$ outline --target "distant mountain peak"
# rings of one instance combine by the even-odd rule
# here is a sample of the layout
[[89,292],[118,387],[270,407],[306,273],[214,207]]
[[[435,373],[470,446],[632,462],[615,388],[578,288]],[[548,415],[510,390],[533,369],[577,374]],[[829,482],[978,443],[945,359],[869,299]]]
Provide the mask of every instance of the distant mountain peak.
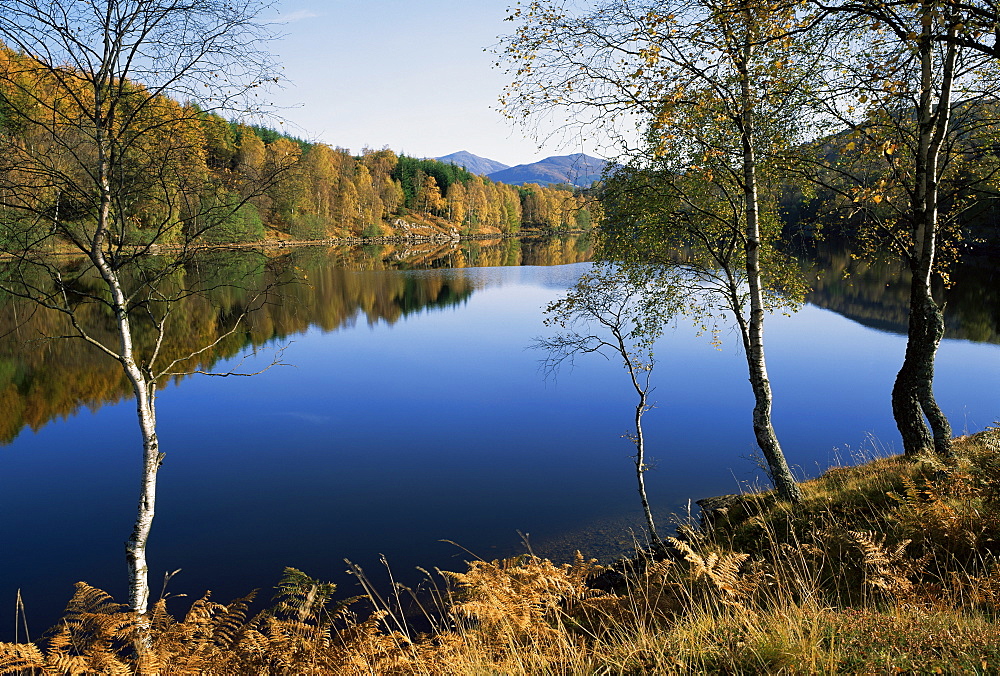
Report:
[[445,156],[433,158],[440,162],[453,164],[464,168],[471,173],[485,176],[495,172],[507,169],[510,166],[497,161],[475,155],[467,151],[463,150]]
[[488,175],[490,179],[507,184],[520,185],[527,183],[537,183],[541,185],[556,183],[572,184],[581,187],[588,187],[596,181],[600,180],[607,161],[581,153],[574,153],[563,156],[552,156],[534,163],[524,164],[494,172]]
[[519,165],[511,167],[502,163],[475,155],[464,150],[433,159],[463,167],[472,173],[485,176],[495,181],[513,185],[522,185],[528,183],[536,183],[541,185],[564,184],[586,187],[601,179],[607,161],[581,153],[576,153],[560,156],[551,156],[537,162]]

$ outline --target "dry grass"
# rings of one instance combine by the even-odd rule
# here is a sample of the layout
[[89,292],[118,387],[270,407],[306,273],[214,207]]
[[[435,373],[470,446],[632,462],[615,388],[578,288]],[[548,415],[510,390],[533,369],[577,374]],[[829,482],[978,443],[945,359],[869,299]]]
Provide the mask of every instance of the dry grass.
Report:
[[[709,531],[684,531],[684,539],[670,539],[671,555],[661,560],[640,557],[606,570],[581,557],[562,566],[533,556],[493,562],[475,561],[463,573],[440,573],[427,615],[434,630],[416,636],[383,600],[376,600],[379,610],[362,619],[351,612],[351,602],[333,602],[334,588],[289,569],[275,607],[253,618],[246,617],[247,598],[225,605],[202,599],[180,621],[170,617],[161,602],[152,613],[149,630],[100,591],[81,584],[62,623],[36,644],[0,644],[0,673],[49,674],[118,673],[203,674],[467,674],[926,673],[981,674],[1000,672],[1000,430],[995,429],[958,441],[959,457],[948,466],[929,459],[914,463],[887,457],[856,467],[835,468],[804,485],[806,504],[794,510],[765,493],[742,496],[715,517]],[[598,575],[603,591],[592,588]]]

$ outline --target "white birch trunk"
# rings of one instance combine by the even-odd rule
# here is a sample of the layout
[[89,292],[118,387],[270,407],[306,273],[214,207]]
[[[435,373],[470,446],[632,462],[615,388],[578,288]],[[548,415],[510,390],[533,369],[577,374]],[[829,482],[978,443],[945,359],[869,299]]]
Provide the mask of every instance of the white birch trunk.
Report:
[[[110,304],[114,314],[119,341],[118,359],[132,387],[136,400],[138,421],[143,441],[143,463],[136,520],[132,533],[126,544],[126,555],[129,577],[129,606],[140,615],[147,613],[149,598],[148,569],[145,550],[155,511],[156,476],[162,457],[159,452],[155,414],[155,381],[141,370],[135,359],[131,322],[128,313],[128,300],[117,272],[109,262],[104,251],[113,220],[109,169],[112,150],[103,129],[99,127],[96,132],[98,152],[98,185],[100,192],[99,213],[89,255],[110,292]],[[103,105],[98,87],[96,105],[100,117]]]
[[636,436],[635,440],[636,452],[635,460],[637,484],[644,515],[652,544],[655,549],[662,549],[663,545],[657,533],[654,518],[651,511],[644,480],[644,475],[648,468],[645,462],[645,453],[644,434],[641,422],[642,417],[646,410],[646,391],[641,389],[637,386],[636,388],[639,392],[639,402],[636,408],[635,421]]
[[744,61],[740,65],[741,93],[744,105],[739,124],[741,133],[744,195],[746,271],[750,306],[749,321],[743,320],[741,307],[734,303],[743,338],[750,380],[755,399],[753,414],[753,428],[757,442],[766,459],[774,486],[780,497],[793,503],[801,503],[802,493],[791,473],[773,428],[771,417],[773,396],[767,372],[764,351],[764,308],[760,266],[761,239],[757,177],[757,163],[754,145],[753,93],[751,89],[750,76],[746,68],[750,55],[747,47]]
[[[619,314],[617,326],[612,327],[611,331],[616,341],[615,347],[622,358],[630,377],[631,383],[638,397],[634,419],[635,435],[627,435],[636,447],[634,459],[636,471],[637,486],[651,543],[654,549],[663,550],[663,544],[657,533],[646,490],[644,475],[648,468],[645,462],[645,444],[642,418],[647,410],[649,385],[648,374],[653,365],[639,363],[636,357],[631,354],[621,327],[621,317]],[[641,373],[645,373],[647,377],[643,379]]]
[[[937,349],[944,334],[944,319],[932,293],[932,277],[936,257],[939,205],[939,169],[941,148],[950,124],[951,102],[958,48],[951,41],[947,43],[940,84],[940,93],[935,104],[933,93],[933,22],[924,22],[919,46],[921,63],[921,87],[917,111],[918,133],[912,212],[913,253],[910,259],[911,281],[907,344],[903,363],[894,383],[892,394],[893,414],[903,441],[904,453],[911,457],[931,448],[940,456],[948,457],[952,454],[950,424],[938,405],[933,393],[934,363]],[[948,30],[950,39],[955,39],[957,30],[952,24]],[[924,12],[930,15],[931,6],[925,5]],[[924,416],[932,429],[928,432]]]

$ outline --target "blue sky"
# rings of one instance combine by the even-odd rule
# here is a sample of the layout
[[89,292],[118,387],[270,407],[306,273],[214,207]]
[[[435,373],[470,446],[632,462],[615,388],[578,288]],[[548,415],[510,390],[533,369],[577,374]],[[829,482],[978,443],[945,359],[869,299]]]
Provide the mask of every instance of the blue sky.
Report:
[[497,99],[509,76],[492,66],[496,59],[488,50],[502,34],[510,33],[515,25],[503,21],[508,6],[517,0],[283,0],[261,18],[282,23],[275,28],[285,36],[272,44],[272,50],[284,69],[285,87],[271,96],[285,122],[281,127],[298,136],[359,152],[364,145],[376,149],[386,146],[413,156],[434,157],[464,150],[511,165],[532,162],[551,155],[593,151],[579,143],[548,143],[540,151],[526,129],[514,125],[499,114]]

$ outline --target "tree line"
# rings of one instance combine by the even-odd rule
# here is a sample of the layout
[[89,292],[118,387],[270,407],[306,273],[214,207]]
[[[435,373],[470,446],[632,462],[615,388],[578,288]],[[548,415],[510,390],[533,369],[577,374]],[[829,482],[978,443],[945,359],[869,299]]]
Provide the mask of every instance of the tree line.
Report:
[[[515,233],[522,228],[556,230],[589,228],[593,220],[590,201],[580,190],[529,184],[520,187],[497,183],[451,164],[399,155],[388,149],[363,149],[360,155],[321,143],[312,143],[265,126],[237,122],[192,103],[180,103],[166,95],[154,96],[144,113],[149,128],[162,124],[164,138],[153,132],[126,148],[122,171],[136,186],[122,238],[130,242],[177,243],[196,233],[202,241],[214,243],[247,243],[276,237],[301,240],[394,235],[400,219],[419,224],[453,227],[463,233]],[[19,161],[9,158],[0,181],[12,195],[0,204],[7,218],[30,216],[37,228],[47,228],[45,215],[65,221],[84,221],[94,216],[84,197],[68,193],[31,169],[32,155],[72,155],[78,146],[53,147],[52,130],[32,119],[31,108],[61,109],[82,96],[66,92],[66,85],[30,55],[0,46],[0,126],[7,144],[18,149]],[[149,186],[142,178],[157,144],[183,144],[184,153],[175,153],[167,169],[173,174],[160,191],[186,194],[198,204],[173,203],[165,225],[155,212],[166,208],[138,194]],[[142,89],[142,83],[128,82],[126,87]]]

